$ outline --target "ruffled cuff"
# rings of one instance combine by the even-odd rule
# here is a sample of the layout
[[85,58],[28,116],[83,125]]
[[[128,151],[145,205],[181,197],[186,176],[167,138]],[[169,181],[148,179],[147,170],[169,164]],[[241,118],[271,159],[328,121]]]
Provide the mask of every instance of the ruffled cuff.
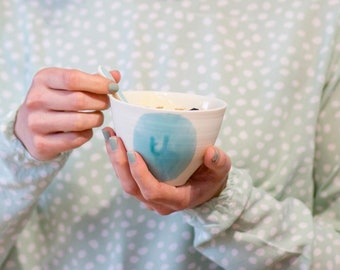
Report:
[[188,209],[183,211],[184,217],[187,222],[194,227],[195,233],[195,246],[207,241],[214,237],[214,236],[231,227],[241,214],[245,208],[251,193],[252,185],[252,180],[246,171],[234,168],[232,168],[229,174],[226,188],[221,193],[218,197],[214,198],[207,202],[193,209]]

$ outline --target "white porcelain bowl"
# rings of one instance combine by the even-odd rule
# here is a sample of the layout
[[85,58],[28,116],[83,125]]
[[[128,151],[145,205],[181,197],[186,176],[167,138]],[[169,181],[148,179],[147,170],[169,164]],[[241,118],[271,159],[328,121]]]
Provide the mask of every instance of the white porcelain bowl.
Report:
[[[112,116],[113,116],[113,127],[117,135],[122,138],[127,150],[134,150],[140,153],[143,157],[152,173],[158,180],[174,186],[183,185],[201,164],[204,153],[207,147],[214,144],[218,135],[226,108],[226,103],[219,99],[211,97],[185,93],[173,92],[145,91],[124,91],[124,95],[129,103],[127,103],[110,96]],[[191,110],[193,108],[199,110]]]

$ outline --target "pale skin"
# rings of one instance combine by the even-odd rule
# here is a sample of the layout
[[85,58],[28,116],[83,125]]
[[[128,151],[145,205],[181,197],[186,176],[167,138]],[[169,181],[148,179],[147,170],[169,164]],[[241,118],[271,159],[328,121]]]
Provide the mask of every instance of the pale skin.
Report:
[[[110,127],[104,129],[110,137],[106,142],[106,148],[113,167],[124,191],[143,203],[149,209],[157,212],[162,215],[167,215],[177,211],[195,207],[200,205],[219,195],[221,191],[225,188],[229,171],[231,166],[231,161],[228,155],[218,148],[214,146],[208,147],[204,156],[203,163],[200,167],[190,178],[187,183],[179,187],[175,187],[159,181],[151,174],[141,155],[136,152],[128,152],[129,156],[133,156],[133,160],[128,159],[127,152],[121,139],[115,136],[115,133]],[[112,150],[112,143],[118,146]]]
[[[108,96],[110,85],[114,82],[97,74],[90,74],[75,69],[47,68],[38,72],[34,77],[30,88],[25,100],[18,110],[14,131],[16,135],[35,159],[45,161],[53,159],[62,153],[79,147],[91,139],[94,129],[102,125],[104,118],[102,111],[110,107]],[[214,146],[208,147],[204,157],[202,166],[193,174],[185,185],[178,187],[174,187],[160,182],[152,176],[141,156],[135,152],[127,152],[121,139],[117,137],[113,129],[107,127],[102,130],[107,134],[106,147],[111,163],[124,191],[143,203],[149,209],[157,212],[163,216],[181,210],[195,207],[219,195],[226,185],[231,163],[229,156],[220,149]],[[110,71],[116,82],[120,81],[120,73],[116,71]],[[117,147],[112,148],[113,142]]]
[[[89,74],[78,70],[57,68],[47,68],[38,72],[34,77],[31,86],[24,102],[19,109],[15,125],[15,133],[33,157],[39,160],[50,160],[57,156],[61,153],[79,147],[91,139],[93,132],[93,128],[101,126],[104,119],[102,111],[109,107],[108,88],[111,81],[97,74]],[[117,70],[112,73],[116,81],[120,81],[120,75]]]

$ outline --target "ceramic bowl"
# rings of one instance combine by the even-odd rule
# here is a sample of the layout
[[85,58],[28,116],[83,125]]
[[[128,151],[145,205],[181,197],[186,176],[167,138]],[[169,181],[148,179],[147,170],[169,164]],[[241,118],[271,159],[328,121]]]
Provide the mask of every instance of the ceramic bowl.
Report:
[[219,132],[226,108],[226,103],[218,98],[185,93],[153,91],[124,91],[124,95],[128,102],[124,102],[115,98],[110,96],[113,126],[117,136],[121,137],[127,150],[134,150],[140,153],[147,164],[150,171],[158,180],[174,186],[183,185],[202,163],[204,153],[207,147],[214,144]]

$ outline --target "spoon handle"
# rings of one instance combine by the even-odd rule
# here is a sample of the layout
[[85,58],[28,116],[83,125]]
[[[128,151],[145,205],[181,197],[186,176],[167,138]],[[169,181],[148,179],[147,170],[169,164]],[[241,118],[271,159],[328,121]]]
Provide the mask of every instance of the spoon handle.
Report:
[[[98,72],[100,75],[113,81],[116,83],[117,83],[113,76],[111,75],[109,71],[104,68],[103,66],[99,65],[98,68]],[[127,102],[127,100],[123,93],[117,91],[116,93],[112,94],[116,99],[119,99],[125,102]]]

